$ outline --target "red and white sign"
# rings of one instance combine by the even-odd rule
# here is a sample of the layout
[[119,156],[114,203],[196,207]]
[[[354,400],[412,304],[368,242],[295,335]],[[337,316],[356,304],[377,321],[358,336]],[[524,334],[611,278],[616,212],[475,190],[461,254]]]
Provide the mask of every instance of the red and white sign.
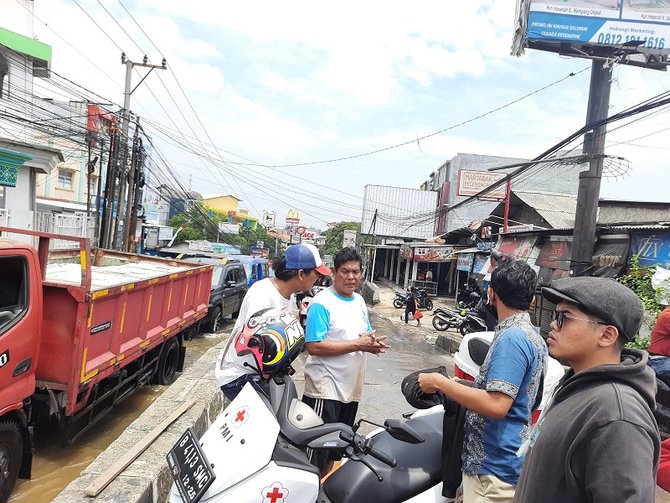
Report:
[[249,417],[249,406],[243,406],[236,412],[233,418],[233,427],[237,428],[248,421]]
[[298,235],[302,235],[301,236],[305,234],[306,230],[304,226],[299,226],[297,229],[297,230]]
[[289,490],[282,486],[281,482],[275,482],[270,486],[264,488],[261,494],[263,498],[262,503],[283,503],[289,494]]

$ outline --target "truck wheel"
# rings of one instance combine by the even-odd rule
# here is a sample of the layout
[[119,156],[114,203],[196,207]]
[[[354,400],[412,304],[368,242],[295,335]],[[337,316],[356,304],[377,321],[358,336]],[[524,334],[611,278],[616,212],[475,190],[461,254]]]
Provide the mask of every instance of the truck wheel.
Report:
[[399,298],[395,298],[393,301],[393,306],[397,309],[399,309],[403,307],[404,306],[404,302],[400,299]]
[[222,322],[223,318],[221,306],[216,306],[213,311],[212,316],[209,327],[211,333],[215,333],[221,330]]
[[179,344],[176,336],[165,342],[165,345],[162,349],[154,381],[158,384],[163,385],[169,385],[175,380],[179,357]]
[[10,420],[0,421],[0,503],[7,502],[16,482],[22,461],[23,443],[20,427],[16,422]]

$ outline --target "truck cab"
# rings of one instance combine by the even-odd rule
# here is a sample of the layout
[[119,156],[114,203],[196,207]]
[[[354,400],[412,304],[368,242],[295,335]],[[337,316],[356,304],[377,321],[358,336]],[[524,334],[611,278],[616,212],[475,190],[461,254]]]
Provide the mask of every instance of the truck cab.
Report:
[[42,291],[37,274],[40,269],[35,250],[27,245],[0,238],[0,324],[0,501],[5,501],[11,492],[17,476],[25,477],[29,475],[32,458],[31,442],[29,397],[34,393],[36,377],[35,377],[42,325]]

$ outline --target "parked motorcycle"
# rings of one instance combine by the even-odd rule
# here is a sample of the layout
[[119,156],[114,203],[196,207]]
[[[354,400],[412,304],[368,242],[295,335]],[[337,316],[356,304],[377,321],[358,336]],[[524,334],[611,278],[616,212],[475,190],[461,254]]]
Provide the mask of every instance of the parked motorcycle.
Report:
[[471,280],[460,289],[458,291],[456,300],[458,304],[463,303],[468,304],[472,301],[471,294],[475,293],[479,296],[477,300],[482,297],[482,293],[481,289],[475,280]]
[[[185,432],[168,454],[168,462],[175,482],[170,491],[170,501],[194,503],[201,500],[209,502],[248,501],[341,503],[368,501],[372,494],[377,501],[432,503],[451,501],[441,495],[441,458],[443,407],[439,406],[416,413],[408,420],[387,419],[381,429],[367,436],[357,433],[361,420],[352,427],[342,423],[325,424],[311,408],[299,400],[294,383],[288,375],[275,374],[270,383],[269,398],[252,383],[247,384],[198,441],[190,428]],[[348,459],[321,484],[318,469],[309,462],[305,452],[305,448],[337,450]]]
[[[483,332],[470,333],[464,336],[459,346],[458,350],[454,355],[454,375],[462,380],[474,381],[479,374],[479,368],[484,361],[488,352],[495,332],[487,331]],[[563,366],[555,359],[549,356],[547,363],[547,371],[544,379],[542,400],[538,409],[533,414],[533,423],[537,420],[541,411],[553,393],[555,388],[565,372]]]
[[304,329],[305,326],[306,328],[307,310],[310,304],[314,297],[318,293],[322,290],[327,288],[327,286],[320,286],[314,285],[308,293],[300,293],[296,294],[296,302],[298,310],[300,322]]
[[408,292],[404,291],[396,291],[395,293],[395,297],[393,301],[393,305],[396,309],[400,309],[404,307],[409,294]]
[[485,319],[476,311],[470,310],[463,317],[461,322],[458,326],[459,333],[464,336],[470,333],[486,331],[487,327]]
[[433,317],[432,324],[435,329],[439,331],[445,331],[451,328],[458,328],[464,320],[463,314],[465,314],[465,311],[458,312],[447,308],[437,307],[432,314]]
[[[425,289],[415,289],[414,292],[417,308],[422,309],[433,310],[433,302],[429,297]],[[409,294],[409,292],[396,291],[395,296],[393,302],[393,306],[398,309],[402,308],[404,307]]]

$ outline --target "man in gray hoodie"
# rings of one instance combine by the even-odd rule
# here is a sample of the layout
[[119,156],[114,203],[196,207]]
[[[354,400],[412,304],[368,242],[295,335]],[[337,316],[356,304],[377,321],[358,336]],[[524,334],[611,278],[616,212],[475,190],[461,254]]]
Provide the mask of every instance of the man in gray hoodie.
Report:
[[633,339],[640,327],[643,313],[642,303],[632,290],[611,279],[580,277],[556,279],[549,288],[543,288],[543,296],[556,305],[556,312],[547,341],[550,355],[567,363],[572,367],[566,374],[520,452],[528,451],[516,492],[514,501],[526,503],[587,503],[641,503],[654,501],[655,481],[660,449],[659,431],[652,412],[655,406],[655,375],[647,365],[647,352],[624,348],[625,343]]

